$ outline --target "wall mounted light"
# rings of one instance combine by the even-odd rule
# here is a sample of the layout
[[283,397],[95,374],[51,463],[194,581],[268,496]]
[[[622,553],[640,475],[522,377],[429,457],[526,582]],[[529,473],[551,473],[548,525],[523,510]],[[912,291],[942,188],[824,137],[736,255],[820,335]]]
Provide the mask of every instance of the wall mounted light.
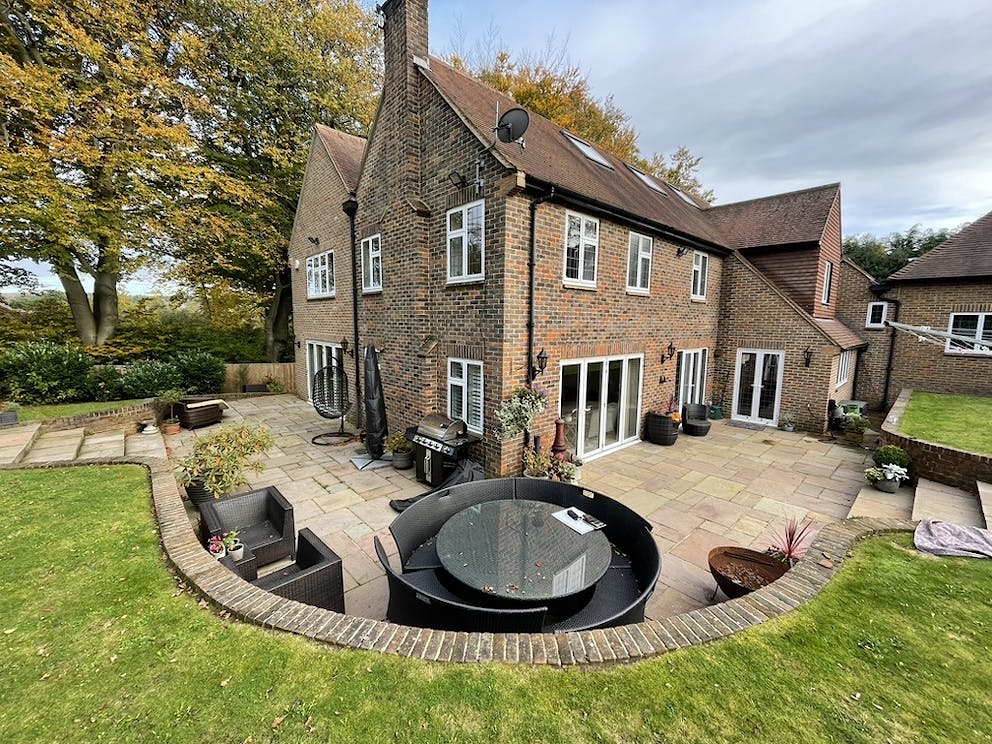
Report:
[[298,349],[302,348],[301,347],[301,341],[298,339],[296,339],[295,342],[295,347]]
[[295,259],[293,263],[293,266],[295,270],[299,270],[300,266],[300,261],[299,259]]
[[343,353],[348,355],[354,358],[354,349],[349,350],[349,342],[347,338],[343,337],[340,343],[341,348]]
[[466,177],[456,171],[451,171],[448,175],[448,179],[456,188],[461,189],[467,187],[469,183]]
[[[670,361],[676,354],[677,350],[673,342],[670,342],[667,348],[667,357]],[[662,360],[665,361],[664,354]]]
[[543,347],[536,358],[537,365],[531,368],[531,379],[534,379],[545,371],[548,361],[548,355]]
[[684,245],[677,248],[677,257],[682,257],[688,253],[692,248],[689,246]]
[[808,346],[802,351],[804,358],[804,364],[806,368],[810,367],[813,354],[812,348]]
[[309,242],[316,246],[319,246],[320,242],[320,241],[319,237],[311,236],[307,238]]

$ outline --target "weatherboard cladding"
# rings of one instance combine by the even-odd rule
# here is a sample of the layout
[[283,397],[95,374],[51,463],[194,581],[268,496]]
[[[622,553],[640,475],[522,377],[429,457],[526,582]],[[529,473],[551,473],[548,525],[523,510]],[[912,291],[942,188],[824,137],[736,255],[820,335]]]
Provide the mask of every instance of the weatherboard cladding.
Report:
[[957,233],[923,256],[913,261],[889,277],[890,281],[904,281],[938,279],[987,277],[992,276],[992,212],[989,212]]

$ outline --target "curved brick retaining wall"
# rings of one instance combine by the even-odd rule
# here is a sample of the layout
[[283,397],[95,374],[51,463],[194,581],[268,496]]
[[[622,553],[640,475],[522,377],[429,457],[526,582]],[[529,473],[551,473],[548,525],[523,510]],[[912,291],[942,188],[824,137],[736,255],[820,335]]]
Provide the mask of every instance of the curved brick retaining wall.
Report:
[[173,568],[200,594],[217,607],[248,623],[299,634],[335,646],[376,651],[432,661],[525,663],[556,666],[597,665],[635,661],[728,636],[784,614],[815,597],[839,569],[853,543],[874,534],[913,529],[914,523],[899,520],[855,519],[824,526],[804,559],[777,582],[742,598],[668,618],[608,629],[557,634],[503,634],[455,632],[416,628],[343,614],[285,599],[256,588],[219,564],[197,541],[168,461],[146,458],[103,458],[69,463],[51,463],[35,467],[88,464],[116,465],[139,464],[149,469],[154,508],[158,521],[162,545]]

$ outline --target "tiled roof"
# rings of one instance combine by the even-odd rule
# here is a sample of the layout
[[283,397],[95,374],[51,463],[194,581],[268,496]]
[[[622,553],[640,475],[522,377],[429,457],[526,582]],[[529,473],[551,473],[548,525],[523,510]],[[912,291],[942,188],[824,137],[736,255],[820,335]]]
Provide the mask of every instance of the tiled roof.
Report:
[[759,246],[769,246],[819,241],[823,233],[830,210],[840,189],[838,182],[817,187],[756,199],[712,207],[706,211],[706,215],[727,238],[729,247],[740,249]]
[[930,251],[893,274],[888,278],[893,281],[981,277],[992,276],[992,211],[969,225]]
[[817,318],[813,322],[838,346],[845,350],[868,345],[867,342],[851,329],[839,320],[835,319]]
[[316,130],[335,166],[348,192],[354,192],[357,187],[362,159],[366,143],[365,139],[317,123]]
[[[645,184],[619,159],[601,149],[596,148],[613,169],[597,164],[581,153],[562,133],[562,127],[530,111],[530,124],[525,135],[526,148],[522,149],[516,144],[497,143],[494,148],[502,160],[540,182],[547,183],[600,204],[620,210],[634,217],[721,247],[727,247],[727,239],[707,218],[706,210],[689,205],[666,185],[658,184],[664,195]],[[497,106],[501,112],[519,105],[511,98],[432,57],[429,69],[420,68],[424,75],[487,145],[495,139],[493,131]]]

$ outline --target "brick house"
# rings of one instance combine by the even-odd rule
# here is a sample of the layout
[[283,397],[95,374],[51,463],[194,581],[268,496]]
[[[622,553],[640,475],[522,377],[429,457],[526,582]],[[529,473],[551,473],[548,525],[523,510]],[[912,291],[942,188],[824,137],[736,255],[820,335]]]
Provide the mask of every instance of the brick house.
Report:
[[[837,184],[712,209],[532,113],[525,146],[497,141],[494,130],[498,114],[516,106],[512,100],[428,55],[427,0],[390,0],[383,5],[385,61],[383,92],[368,143],[318,126],[313,142],[290,246],[299,392],[305,394],[308,376],[334,356],[355,374],[342,345],[378,347],[391,432],[400,430],[435,410],[463,420],[485,439],[473,454],[492,475],[519,472],[520,440],[499,443],[492,434],[495,407],[526,381],[541,349],[549,361],[539,381],[549,392],[549,408],[534,430],[550,443],[555,416],[563,416],[571,450],[588,459],[638,441],[646,411],[665,408],[671,395],[682,403],[720,399],[731,418],[774,425],[788,411],[806,428],[823,429],[829,400],[850,397],[857,351],[866,342],[836,317],[840,248],[840,193]],[[358,283],[352,293],[352,250]]]
[[[991,211],[924,255],[875,285],[865,311],[866,325],[877,326],[887,320],[992,342],[992,215]],[[872,355],[876,356],[868,389],[880,391],[877,397],[880,406],[890,406],[903,388],[952,393],[992,395],[992,350],[952,340],[941,345],[920,342],[913,335],[889,328],[874,332],[885,338],[872,339]],[[882,356],[889,362],[877,369]]]

